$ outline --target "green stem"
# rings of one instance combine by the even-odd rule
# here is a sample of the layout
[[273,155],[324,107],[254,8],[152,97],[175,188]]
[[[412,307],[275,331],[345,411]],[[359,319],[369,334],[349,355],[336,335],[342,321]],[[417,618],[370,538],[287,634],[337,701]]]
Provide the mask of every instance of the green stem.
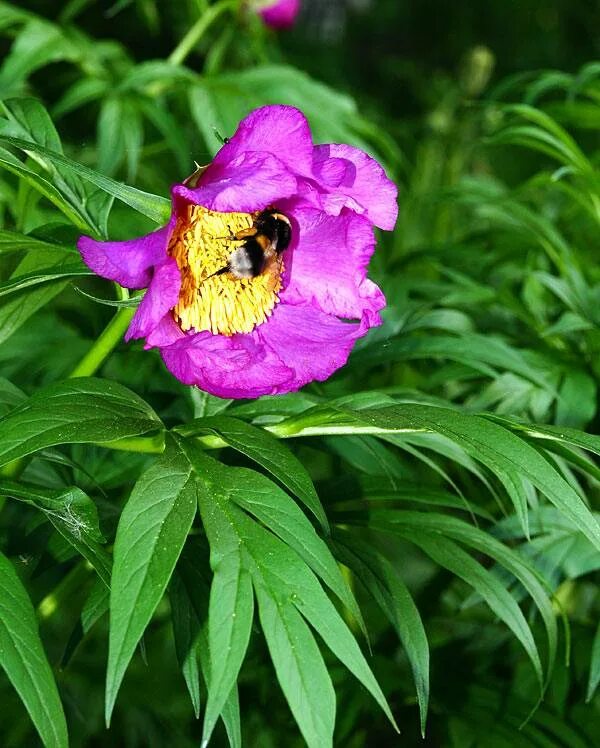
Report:
[[177,65],[182,64],[185,59],[200,40],[207,30],[218,17],[227,11],[236,7],[237,3],[232,0],[221,0],[208,8],[198,19],[181,40],[168,58],[168,62]]
[[165,432],[160,432],[155,435],[148,437],[129,437],[117,440],[105,442],[97,442],[98,446],[105,448],[131,452],[155,454],[163,454],[165,447]]
[[[128,327],[136,310],[132,307],[123,307],[116,313],[90,349],[71,372],[70,377],[77,377],[92,376],[100,367],[104,361],[120,341]],[[128,298],[127,292],[123,289],[123,298]]]
[[[350,427],[331,425],[308,427],[291,432],[277,425],[263,427],[277,438],[283,439],[310,436],[370,434],[401,433],[423,433],[428,430],[420,428],[387,429],[366,425],[358,427],[354,426]],[[151,437],[133,437],[107,442],[97,442],[98,446],[105,448],[131,452],[161,454],[164,450],[164,431]],[[192,438],[203,448],[208,450],[224,448],[230,445],[218,435],[209,434],[200,435],[192,431],[188,433],[184,427],[177,427],[173,430],[185,438]]]

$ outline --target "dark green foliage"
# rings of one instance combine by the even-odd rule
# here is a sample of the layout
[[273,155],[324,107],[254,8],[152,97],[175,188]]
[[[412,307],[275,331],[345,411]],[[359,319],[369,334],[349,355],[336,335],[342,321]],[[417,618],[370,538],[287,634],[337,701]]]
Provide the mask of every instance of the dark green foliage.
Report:
[[[489,3],[485,14],[468,2],[355,4],[306,2],[298,27],[279,38],[242,9],[242,3],[72,2],[30,2],[0,5],[0,574],[0,743],[8,748],[40,745],[69,745],[183,746],[342,746],[400,745],[585,748],[600,735],[599,481],[600,217],[600,78],[589,3]],[[250,108],[277,101],[304,109],[318,141],[352,142],[379,157],[400,187],[400,217],[394,233],[380,237],[370,273],[387,294],[386,324],[358,343],[347,366],[331,379],[294,394],[245,402],[222,400],[183,386],[169,376],[155,352],[122,343],[93,359],[107,324],[120,337],[140,299],[89,275],[74,245],[80,232],[122,240],[151,230],[169,217],[168,187],[208,161]]]

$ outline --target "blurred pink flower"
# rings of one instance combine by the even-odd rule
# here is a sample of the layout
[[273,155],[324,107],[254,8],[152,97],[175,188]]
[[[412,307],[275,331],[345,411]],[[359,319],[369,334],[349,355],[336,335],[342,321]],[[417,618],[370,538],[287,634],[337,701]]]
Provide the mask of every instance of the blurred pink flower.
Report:
[[[167,367],[180,380],[222,397],[240,398],[291,392],[314,380],[324,380],[345,363],[356,340],[382,321],[379,314],[386,301],[380,289],[365,276],[375,245],[373,225],[391,231],[397,218],[396,188],[376,161],[355,147],[339,144],[313,145],[307,118],[293,106],[265,106],[250,113],[208,166],[172,189],[173,209],[169,224],[146,236],[123,242],[100,242],[83,235],[77,244],[86,264],[99,275],[134,289],[147,288],[125,338],[145,338],[145,348],[158,348]],[[291,229],[291,239],[282,252],[271,251],[271,259],[260,272],[242,277],[229,271],[234,249],[247,246],[245,238],[255,233],[261,211],[277,210]]]
[[260,5],[258,11],[265,23],[272,28],[283,29],[291,27],[295,21],[300,9],[300,0],[276,0],[270,4],[263,2]]

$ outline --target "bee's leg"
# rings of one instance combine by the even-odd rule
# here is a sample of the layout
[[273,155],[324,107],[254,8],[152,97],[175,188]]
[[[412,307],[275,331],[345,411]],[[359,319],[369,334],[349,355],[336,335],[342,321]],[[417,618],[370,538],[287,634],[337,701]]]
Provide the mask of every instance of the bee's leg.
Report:
[[213,277],[218,276],[230,271],[230,265],[228,264],[226,265],[220,269],[214,272],[205,278],[203,279],[201,283],[203,283],[207,280]]
[[235,233],[232,238],[240,240],[252,237],[257,234],[257,229],[254,225],[245,229],[242,229],[236,232]]

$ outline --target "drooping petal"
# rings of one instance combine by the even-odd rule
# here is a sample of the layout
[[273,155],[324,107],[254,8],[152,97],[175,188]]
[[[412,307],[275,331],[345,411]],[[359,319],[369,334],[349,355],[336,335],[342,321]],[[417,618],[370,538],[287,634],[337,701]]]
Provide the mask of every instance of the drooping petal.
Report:
[[270,105],[256,109],[243,119],[236,132],[219,151],[200,181],[210,178],[210,173],[213,168],[225,168],[242,154],[249,152],[259,152],[272,154],[285,164],[292,173],[310,176],[312,169],[312,139],[309,125],[303,113],[294,107],[285,105]]
[[242,398],[253,398],[268,394],[282,394],[296,390],[313,380],[323,381],[344,364],[356,340],[379,321],[366,314],[359,323],[345,323],[311,306],[298,306],[280,303],[270,318],[250,334],[240,334],[229,337],[216,335],[205,332],[185,336],[161,349],[161,354],[168,369],[181,381],[221,397]]
[[322,199],[324,209],[333,214],[339,213],[344,206],[364,214],[377,226],[386,230],[393,230],[398,215],[397,197],[397,187],[387,176],[382,167],[362,150],[348,145],[339,144],[315,145],[313,159],[313,171],[315,178],[327,192]]
[[201,205],[211,210],[222,212],[251,212],[262,209],[276,201],[293,195],[297,189],[297,179],[280,159],[270,153],[247,152],[239,154],[233,161],[209,166],[198,181],[198,187],[190,188],[184,185],[176,185],[171,192],[175,200],[179,198],[191,203]]
[[375,240],[372,227],[368,219],[344,208],[339,216],[332,216],[315,209],[303,207],[289,208],[289,214],[297,225],[298,243],[286,264],[284,283],[285,289],[280,295],[282,303],[315,305],[323,312],[340,317],[361,319],[366,311],[375,316],[385,305],[385,297],[378,287],[366,277],[367,267],[375,246]]
[[161,355],[168,369],[181,381],[189,385],[195,385],[210,393],[223,398],[251,398],[286,391],[285,383],[293,380],[294,372],[282,362],[276,353],[263,345],[250,334],[240,334],[229,337],[203,332],[193,335],[187,335],[171,345],[161,348]]
[[264,22],[273,28],[280,29],[288,28],[294,24],[300,8],[300,0],[279,0],[269,6],[261,8],[259,12]]
[[147,291],[138,307],[125,336],[125,341],[149,336],[158,326],[161,321],[177,303],[181,285],[181,274],[176,262],[173,258],[169,258],[155,268],[153,276]]
[[324,313],[312,306],[299,306],[282,303],[275,309],[271,318],[253,333],[266,347],[276,353],[281,362],[294,371],[293,379],[278,386],[273,394],[294,391],[314,380],[323,381],[345,364],[356,340],[364,335],[370,327],[380,324],[380,320],[373,318],[367,313],[359,323],[344,322]]
[[86,236],[79,237],[77,246],[85,263],[99,276],[115,281],[126,288],[139,289],[147,287],[152,277],[152,268],[164,260],[166,256],[167,245],[172,223],[145,236],[130,240],[118,242],[106,242],[98,241]]

